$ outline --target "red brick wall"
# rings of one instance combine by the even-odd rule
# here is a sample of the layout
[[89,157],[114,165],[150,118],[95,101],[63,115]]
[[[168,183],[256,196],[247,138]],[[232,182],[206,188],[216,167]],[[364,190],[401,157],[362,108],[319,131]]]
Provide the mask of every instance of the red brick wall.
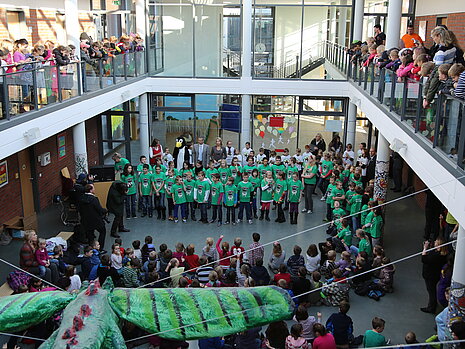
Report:
[[[414,172],[413,177],[413,183],[412,181],[413,191],[415,192],[419,191],[425,188],[426,186],[416,174]],[[424,209],[426,200],[426,194],[423,192],[418,194],[414,195],[414,198],[420,208]],[[410,167],[404,162],[402,177],[402,181],[404,189],[408,182],[408,174],[410,170]]]
[[58,139],[57,135],[51,137],[33,146],[36,157],[44,153],[50,152],[51,156],[51,162],[49,165],[42,167],[36,158],[36,176],[38,184],[40,207],[41,210],[45,208],[51,204],[53,195],[62,193],[62,185],[60,171],[63,167],[68,167],[70,174],[73,176],[75,168],[74,163],[74,149],[73,144],[72,129],[65,130],[58,135],[65,134],[66,136],[66,154],[62,159],[58,159]]
[[98,116],[93,118],[86,121],[86,132],[87,144],[88,166],[90,167],[100,165],[99,141],[98,122],[100,122],[100,118]]
[[[440,14],[440,17],[447,16],[447,26],[449,30],[453,31],[456,36],[461,47],[465,47],[465,12],[461,12],[463,13]],[[437,15],[432,15],[428,16],[419,16],[415,18],[415,32],[418,33],[418,27],[420,21],[427,21],[426,34],[426,47],[432,46],[433,42],[430,36],[431,31],[436,25]]]
[[16,154],[7,158],[8,174],[8,184],[0,188],[0,207],[3,207],[0,211],[0,224],[16,216],[21,216],[22,214],[21,188],[20,184],[18,164],[17,156]]

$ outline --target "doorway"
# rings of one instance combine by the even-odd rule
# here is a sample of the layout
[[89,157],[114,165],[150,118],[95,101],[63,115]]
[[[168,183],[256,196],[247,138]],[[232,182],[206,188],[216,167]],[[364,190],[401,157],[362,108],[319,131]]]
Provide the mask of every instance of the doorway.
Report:
[[29,217],[35,213],[34,198],[32,170],[31,166],[30,155],[29,149],[25,149],[18,153],[19,174],[20,178],[21,190],[21,195],[23,211],[23,217]]

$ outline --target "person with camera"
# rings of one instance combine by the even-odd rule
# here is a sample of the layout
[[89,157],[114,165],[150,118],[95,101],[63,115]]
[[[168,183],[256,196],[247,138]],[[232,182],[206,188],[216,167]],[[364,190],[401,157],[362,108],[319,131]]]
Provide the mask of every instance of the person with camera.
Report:
[[130,230],[125,228],[123,219],[124,207],[124,199],[127,192],[127,188],[126,184],[118,180],[113,182],[108,192],[107,200],[106,205],[108,212],[114,214],[114,219],[111,228],[111,237],[119,238],[121,236],[116,232],[129,232]]
[[84,187],[84,193],[79,198],[79,211],[81,219],[81,225],[85,233],[85,237],[90,245],[95,238],[94,232],[96,229],[99,233],[98,240],[101,248],[103,250],[106,236],[105,217],[108,211],[101,206],[98,198],[95,194],[95,189],[93,184],[86,184]]

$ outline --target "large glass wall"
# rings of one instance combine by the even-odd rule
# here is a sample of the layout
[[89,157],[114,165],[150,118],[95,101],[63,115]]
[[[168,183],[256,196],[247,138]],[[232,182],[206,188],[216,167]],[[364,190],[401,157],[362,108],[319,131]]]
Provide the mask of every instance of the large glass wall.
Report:
[[156,64],[152,64],[150,71],[151,75],[158,76],[183,77],[236,77],[240,76],[241,56],[241,0],[193,0],[158,0],[149,3],[149,32],[151,45],[150,54]]
[[253,74],[255,78],[302,79],[332,79],[326,72],[322,49],[322,43],[326,40],[331,40],[347,44],[350,34],[351,1],[342,0],[330,1],[288,0],[255,0],[253,22]]

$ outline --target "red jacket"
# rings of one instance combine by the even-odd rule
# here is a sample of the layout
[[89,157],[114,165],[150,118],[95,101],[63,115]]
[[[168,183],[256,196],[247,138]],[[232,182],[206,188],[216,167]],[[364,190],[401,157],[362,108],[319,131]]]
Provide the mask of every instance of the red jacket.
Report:
[[35,258],[35,251],[33,247],[27,242],[25,243],[24,243],[20,250],[20,267],[25,270],[28,271],[30,268],[39,266]]

